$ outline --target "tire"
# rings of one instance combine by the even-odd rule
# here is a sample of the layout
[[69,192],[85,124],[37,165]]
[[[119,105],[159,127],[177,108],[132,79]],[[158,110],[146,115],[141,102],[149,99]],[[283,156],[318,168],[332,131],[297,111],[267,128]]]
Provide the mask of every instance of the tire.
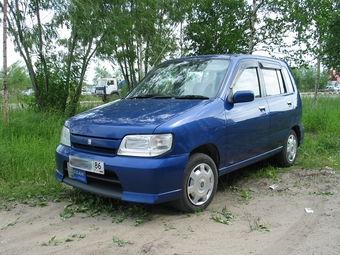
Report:
[[277,155],[276,160],[279,165],[283,167],[289,167],[293,165],[294,165],[297,155],[298,145],[298,141],[297,136],[294,130],[290,130],[290,131],[287,137],[283,146],[283,150]]
[[184,174],[181,198],[173,202],[172,205],[176,208],[182,211],[187,213],[191,213],[197,211],[201,211],[208,207],[211,202],[212,201],[217,189],[218,179],[217,169],[215,163],[210,157],[205,154],[201,153],[197,153],[190,156],[188,160]]

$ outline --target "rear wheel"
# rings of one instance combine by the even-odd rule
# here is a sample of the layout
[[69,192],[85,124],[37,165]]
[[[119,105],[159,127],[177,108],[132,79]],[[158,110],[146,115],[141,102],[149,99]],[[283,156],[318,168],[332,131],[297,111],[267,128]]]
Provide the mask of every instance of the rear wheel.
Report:
[[173,202],[173,206],[182,211],[187,212],[192,212],[205,209],[211,202],[216,192],[217,187],[218,179],[217,169],[214,162],[210,157],[205,154],[201,153],[197,153],[190,156],[187,163],[184,175],[181,198]]
[[284,143],[282,152],[279,153],[276,158],[278,164],[284,167],[288,167],[292,166],[295,162],[297,155],[298,145],[298,141],[297,136],[294,130],[290,130],[290,131]]

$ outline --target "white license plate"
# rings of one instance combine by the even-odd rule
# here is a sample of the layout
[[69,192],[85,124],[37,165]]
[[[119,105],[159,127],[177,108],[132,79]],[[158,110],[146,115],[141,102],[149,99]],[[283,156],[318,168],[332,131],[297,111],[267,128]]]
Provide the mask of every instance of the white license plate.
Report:
[[104,162],[102,161],[93,160],[75,157],[73,156],[69,156],[69,163],[72,168],[84,170],[84,171],[91,172],[99,174],[103,174],[105,173],[104,168]]

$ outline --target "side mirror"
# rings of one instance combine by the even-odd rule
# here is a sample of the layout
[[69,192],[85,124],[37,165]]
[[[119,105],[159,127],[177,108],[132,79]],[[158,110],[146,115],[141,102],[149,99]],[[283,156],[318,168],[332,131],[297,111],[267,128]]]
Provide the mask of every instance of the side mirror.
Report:
[[238,91],[233,95],[232,99],[233,103],[238,103],[249,102],[254,101],[255,97],[253,91],[247,90],[240,90],[242,91]]

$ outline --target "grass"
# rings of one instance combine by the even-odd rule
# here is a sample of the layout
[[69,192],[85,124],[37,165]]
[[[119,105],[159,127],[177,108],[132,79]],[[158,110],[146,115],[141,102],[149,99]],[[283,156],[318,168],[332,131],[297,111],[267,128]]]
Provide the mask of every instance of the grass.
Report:
[[313,169],[322,169],[326,166],[329,166],[335,169],[339,169],[340,165],[340,129],[339,125],[340,113],[340,98],[324,97],[320,97],[318,100],[317,107],[313,107],[313,98],[303,98],[303,124],[306,130],[305,135],[304,143],[299,150],[299,155],[297,159],[297,164],[304,168]]
[[[67,189],[54,178],[55,168],[55,158],[54,151],[59,143],[61,127],[66,119],[62,116],[51,114],[44,114],[31,111],[27,109],[11,109],[9,113],[10,119],[7,125],[0,118],[0,153],[1,157],[0,164],[0,201],[12,201],[16,200],[34,206],[45,206],[48,202],[64,200],[70,202],[61,213],[61,217],[66,219],[77,213],[86,213],[90,218],[105,212],[111,212],[112,222],[119,223],[127,217],[134,217],[136,226],[143,223],[149,216],[145,206],[137,204],[123,202],[89,194],[76,189]],[[339,126],[340,112],[340,98],[320,97],[316,109],[313,105],[313,99],[305,97],[303,101],[303,122],[305,129],[305,139],[303,144],[299,149],[297,161],[293,167],[286,169],[278,168],[265,161],[256,164],[222,177],[219,183],[219,189],[226,189],[232,187],[236,180],[242,179],[244,180],[256,178],[268,178],[275,182],[279,179],[277,173],[298,168],[313,169],[325,169],[326,166],[339,171],[340,163],[340,130]],[[246,203],[251,198],[248,191],[244,190],[241,195]],[[5,210],[5,206],[1,206],[0,210]]]
[[64,121],[64,119],[53,114],[44,114],[33,112],[26,110],[14,109],[9,112],[10,119],[9,124],[5,125],[2,118],[0,125],[0,134],[1,138],[0,151],[1,158],[0,165],[0,197],[10,200],[20,199],[28,201],[33,198],[37,198],[44,196],[54,196],[59,193],[62,189],[61,185],[55,182],[54,174],[55,166],[54,151],[59,142],[60,136],[60,129]]

